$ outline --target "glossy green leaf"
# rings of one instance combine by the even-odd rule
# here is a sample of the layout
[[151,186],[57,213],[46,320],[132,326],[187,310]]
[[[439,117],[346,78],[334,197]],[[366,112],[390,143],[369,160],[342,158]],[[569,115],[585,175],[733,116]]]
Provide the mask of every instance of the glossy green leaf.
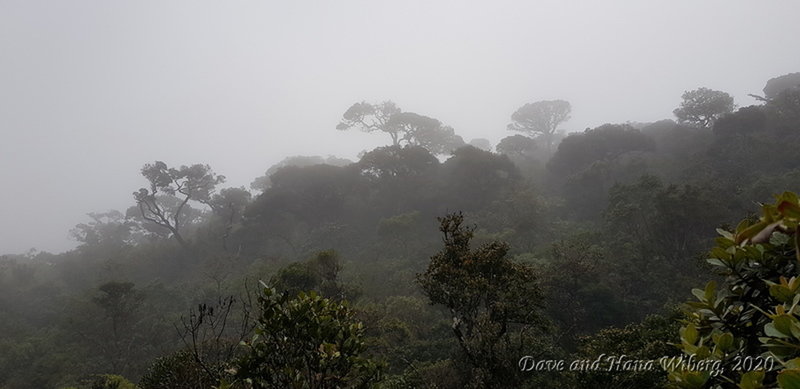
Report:
[[758,389],[763,388],[764,371],[758,370],[748,372],[742,375],[740,382],[738,386],[742,389]]
[[778,375],[777,380],[780,388],[785,389],[800,389],[800,369],[787,369],[782,371]]

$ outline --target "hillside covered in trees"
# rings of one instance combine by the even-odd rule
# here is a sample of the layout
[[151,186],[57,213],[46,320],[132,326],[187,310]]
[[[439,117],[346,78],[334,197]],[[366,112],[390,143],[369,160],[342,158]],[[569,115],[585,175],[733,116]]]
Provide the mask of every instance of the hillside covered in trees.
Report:
[[[494,147],[485,139],[463,140],[456,129],[435,118],[403,110],[392,102],[357,102],[331,121],[331,131],[367,131],[385,139],[387,145],[363,152],[356,161],[329,156],[292,156],[265,170],[249,187],[227,187],[224,175],[201,161],[143,161],[144,188],[134,188],[129,209],[97,211],[70,232],[80,246],[61,255],[44,252],[0,256],[0,388],[326,388],[349,387],[406,388],[581,388],[726,387],[750,380],[753,388],[798,385],[780,370],[798,367],[788,362],[798,354],[797,283],[797,197],[787,193],[771,208],[777,194],[800,191],[800,72],[769,79],[756,106],[737,107],[729,94],[702,87],[685,93],[672,121],[607,124],[568,134],[560,130],[573,109],[567,100],[546,100],[509,108],[508,135]],[[693,352],[729,363],[737,346],[753,357],[772,351],[780,363],[760,375],[730,371],[721,377],[669,374],[665,371],[526,371],[520,359],[527,355],[539,360],[596,360],[602,353],[642,360]],[[696,294],[704,305],[684,305],[711,279],[715,282]],[[743,255],[759,257],[735,266]]]

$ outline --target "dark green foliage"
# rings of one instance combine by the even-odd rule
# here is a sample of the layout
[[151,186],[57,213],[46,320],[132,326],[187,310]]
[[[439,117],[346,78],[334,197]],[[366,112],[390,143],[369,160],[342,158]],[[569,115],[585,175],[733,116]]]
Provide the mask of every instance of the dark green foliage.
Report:
[[136,389],[136,386],[123,377],[115,375],[100,375],[95,378],[89,387],[91,389]]
[[507,387],[521,384],[523,377],[516,368],[517,359],[540,341],[545,326],[540,315],[542,296],[532,268],[513,262],[506,258],[508,247],[506,243],[500,242],[487,243],[473,251],[470,246],[474,230],[463,225],[463,215],[451,214],[440,219],[440,226],[445,246],[437,255],[433,256],[426,272],[418,276],[418,282],[432,303],[444,305],[450,312],[453,332],[470,367],[471,385],[477,387]]
[[71,386],[63,389],[140,389],[135,385],[123,377],[118,375],[104,374],[97,374],[82,378],[77,386]]
[[374,303],[359,306],[359,317],[363,319],[367,327],[365,342],[371,355],[381,356],[388,364],[386,373],[401,376],[413,375],[420,366],[435,360],[446,360],[459,350],[451,334],[450,322],[440,309],[433,308],[425,297],[399,296],[387,297],[383,303]]
[[306,263],[302,262],[295,262],[279,270],[271,282],[279,291],[286,292],[290,294],[297,294],[302,291],[307,291],[316,290],[319,286],[321,282],[321,277],[313,268]]
[[635,183],[628,185],[615,185],[609,192],[609,205],[603,215],[611,231],[616,231],[620,240],[631,242],[639,246],[640,254],[644,257],[663,259],[673,263],[679,261],[685,265],[687,260],[703,250],[710,240],[706,232],[723,222],[723,207],[715,201],[713,194],[694,186],[665,185],[655,176],[643,176]]
[[301,293],[293,297],[286,293],[278,293],[269,288],[264,288],[263,293],[257,298],[260,311],[254,337],[244,344],[245,354],[234,362],[233,382],[252,388],[353,388],[367,387],[380,379],[380,368],[378,364],[362,355],[365,351],[363,324],[355,319],[353,312],[346,303],[323,298],[315,293]]
[[[215,387],[240,355],[239,339],[252,339],[253,321],[238,318],[245,308],[234,308],[227,322],[225,305],[207,303],[221,296],[242,296],[242,278],[270,279],[288,298],[278,310],[306,325],[296,329],[285,320],[274,325],[303,339],[306,330],[353,324],[336,313],[337,324],[298,312],[301,306],[338,313],[341,300],[357,302],[348,312],[366,325],[363,331],[340,330],[363,341],[360,357],[388,362],[384,387],[462,388],[467,386],[526,387],[655,387],[661,378],[647,375],[513,372],[521,355],[569,359],[613,352],[643,357],[669,351],[661,347],[679,334],[664,336],[667,320],[648,318],[707,277],[702,253],[713,241],[716,226],[732,230],[730,223],[753,211],[753,204],[784,190],[800,191],[800,91],[789,83],[768,93],[762,104],[715,117],[713,131],[699,130],[696,123],[668,121],[603,126],[566,137],[551,160],[545,143],[557,144],[558,130],[551,139],[510,136],[498,143],[498,154],[466,146],[447,156],[440,154],[458,136],[436,119],[401,111],[391,104],[357,104],[343,116],[344,125],[389,133],[397,144],[365,152],[356,164],[333,157],[290,157],[269,168],[254,199],[244,188],[216,189],[221,179],[204,164],[172,169],[161,163],[149,164],[143,172],[152,185],[131,212],[96,212],[73,230],[79,249],[56,255],[34,251],[0,257],[0,388],[88,387],[97,374],[118,374],[154,387]],[[791,271],[783,284],[777,270],[748,259],[752,302],[768,301],[769,316],[777,306],[762,278],[788,289],[794,288]],[[453,229],[444,251],[438,239],[436,216],[463,209],[480,229]],[[183,239],[188,251],[172,242],[173,230],[143,218],[139,205],[156,204]],[[782,231],[772,235],[784,240],[761,243],[768,257],[784,258],[793,252]],[[750,333],[754,350],[775,349],[774,338],[793,341],[792,337],[771,337],[767,346]],[[312,290],[331,301],[322,304],[306,293],[304,302],[288,303],[293,297]],[[762,329],[774,319],[754,309],[747,312]],[[717,340],[699,325],[695,329],[708,347]],[[318,345],[301,345],[306,357],[321,356]],[[424,290],[414,279],[418,273],[428,274]],[[429,272],[428,256],[441,250]],[[775,383],[777,371],[767,374],[764,382]],[[547,334],[539,329],[545,321],[552,323]],[[442,303],[430,305],[426,292]],[[462,297],[447,299],[443,290]],[[721,289],[716,298],[730,297]]]
[[552,260],[543,267],[542,276],[542,285],[545,296],[546,312],[556,325],[557,331],[561,333],[560,340],[561,345],[568,349],[575,349],[578,336],[585,336],[605,327],[622,324],[636,319],[631,301],[624,301],[626,293],[621,289],[619,272],[599,241],[602,237],[597,234],[577,234],[570,239],[555,243],[551,251]]
[[339,300],[346,299],[352,301],[358,297],[359,293],[358,289],[351,285],[342,284],[339,279],[339,274],[341,267],[338,254],[333,250],[320,251],[307,261],[293,263],[279,270],[270,283],[279,291],[294,295],[303,292],[315,291],[328,298]]
[[131,330],[135,322],[137,311],[141,306],[144,295],[134,287],[134,283],[126,282],[108,282],[98,288],[100,293],[91,300],[101,308],[110,323],[109,327],[101,329],[101,331],[110,331],[104,352],[113,372],[126,372],[130,360],[127,349],[130,343],[135,341]]
[[[639,323],[631,324],[622,328],[609,328],[601,330],[591,336],[582,338],[577,358],[595,361],[604,354],[608,356],[625,356],[631,360],[656,360],[677,355],[678,351],[672,344],[677,341],[676,333],[678,329],[677,314],[668,317],[656,315],[649,316]],[[639,388],[666,388],[668,384],[667,373],[656,365],[656,369],[649,371],[586,371],[575,375],[577,382],[576,388],[606,388],[610,389]]]
[[92,300],[105,311],[106,317],[111,320],[114,333],[116,333],[119,326],[134,313],[140,304],[144,296],[134,288],[134,284],[129,282],[109,282],[102,285],[98,288],[102,293]]
[[219,384],[219,380],[210,378],[201,365],[197,363],[192,352],[185,350],[181,350],[171,355],[159,358],[154,361],[139,381],[139,388],[144,389],[209,389],[214,388]]

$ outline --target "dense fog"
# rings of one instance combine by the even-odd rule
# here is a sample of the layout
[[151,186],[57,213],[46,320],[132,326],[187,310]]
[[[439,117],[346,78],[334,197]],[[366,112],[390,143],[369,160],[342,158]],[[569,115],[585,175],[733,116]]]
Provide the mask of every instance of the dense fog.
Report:
[[798,388],[800,384],[800,77],[798,5],[790,2],[448,2],[327,2],[323,3],[0,1],[0,181],[0,338],[0,388],[118,389],[193,388]]
[[406,1],[400,2],[351,1],[319,4],[268,4],[196,2],[3,1],[0,5],[0,135],[0,179],[8,184],[0,194],[0,215],[0,253],[22,253],[32,248],[57,252],[76,246],[64,231],[87,219],[85,213],[128,207],[131,189],[144,183],[133,174],[148,160],[162,159],[171,164],[209,163],[227,176],[230,186],[247,186],[252,178],[289,155],[333,155],[353,159],[360,153],[385,143],[378,137],[332,131],[343,111],[355,101],[394,101],[406,110],[432,116],[455,128],[465,139],[486,138],[494,144],[509,134],[505,128],[512,112],[527,101],[568,99],[575,109],[563,130],[580,131],[607,123],[650,122],[669,118],[683,91],[703,86],[731,93],[741,107],[755,102],[748,94],[759,93],[766,79],[798,70],[800,55],[790,42],[799,30],[795,18],[799,7],[791,2],[729,4],[723,1],[589,2],[532,1],[470,3]]

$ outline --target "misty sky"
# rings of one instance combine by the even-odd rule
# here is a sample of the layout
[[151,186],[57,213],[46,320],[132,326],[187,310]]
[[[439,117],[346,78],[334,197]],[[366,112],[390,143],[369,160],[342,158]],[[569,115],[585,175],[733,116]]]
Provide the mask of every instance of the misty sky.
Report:
[[564,129],[581,130],[608,122],[649,121],[671,118],[683,91],[703,86],[731,93],[740,107],[754,103],[747,93],[760,93],[767,79],[799,70],[800,2],[792,1],[447,1],[75,1],[0,0],[0,253],[19,253],[33,247],[56,252],[76,246],[67,236],[73,225],[87,221],[84,213],[133,206],[132,192],[146,183],[139,173],[142,164],[159,159],[171,165],[206,163],[229,178],[226,186],[246,186],[274,163],[290,155],[335,155],[354,159],[359,151],[388,143],[388,136],[334,130],[342,113],[354,102],[392,99],[405,110],[431,116],[454,128],[467,141],[481,136],[495,142],[510,134],[505,128],[513,111],[524,103],[552,98],[571,101],[574,113]]

